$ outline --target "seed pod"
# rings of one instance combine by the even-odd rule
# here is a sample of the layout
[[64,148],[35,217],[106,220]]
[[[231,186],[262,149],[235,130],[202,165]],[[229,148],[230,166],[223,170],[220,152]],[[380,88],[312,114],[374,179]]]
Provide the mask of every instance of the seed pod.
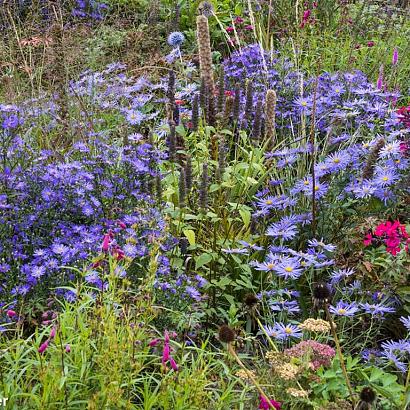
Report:
[[169,151],[169,160],[173,162],[175,162],[176,156],[176,136],[175,125],[171,123],[170,128],[169,141],[168,145]]
[[179,208],[185,208],[186,202],[186,179],[185,172],[184,168],[181,168],[180,172],[179,183]]
[[256,106],[253,125],[252,134],[252,138],[253,136],[254,143],[257,143],[259,141],[261,133],[262,119],[262,100],[263,99],[259,98]]
[[186,189],[188,193],[189,193],[192,188],[193,184],[192,171],[192,160],[190,155],[188,154],[186,157],[185,171],[186,185]]
[[370,152],[367,159],[365,166],[363,170],[363,179],[370,179],[373,177],[375,165],[376,165],[381,149],[383,148],[385,144],[385,140],[381,137]]
[[205,80],[204,78],[201,78],[200,91],[200,106],[203,112],[204,111],[205,111],[207,107],[207,94],[208,96]]
[[252,82],[248,82],[246,89],[246,94],[245,111],[244,116],[247,123],[250,119],[252,114],[253,108],[253,87]]
[[216,125],[215,124],[216,115],[215,108],[215,97],[209,94],[208,99],[208,108],[206,114],[206,119],[208,124],[212,126]]
[[265,109],[265,128],[266,132],[265,134],[267,139],[273,144],[275,139],[276,133],[276,126],[275,122],[277,98],[275,90],[267,90],[266,96]]
[[203,170],[202,174],[201,181],[199,196],[200,207],[203,212],[205,212],[208,206],[208,187],[209,183],[208,178],[208,164],[205,162],[203,165]]
[[232,96],[228,96],[225,101],[225,105],[223,114],[222,123],[225,126],[229,124],[232,111],[234,103],[234,99]]
[[225,170],[225,165],[226,161],[225,154],[225,149],[226,151],[224,139],[222,137],[219,141],[218,150],[218,161],[217,176],[217,180],[220,181],[222,180],[222,177]]
[[221,71],[218,83],[218,98],[217,111],[221,113],[224,109],[225,95],[225,79],[223,67],[222,66]]
[[219,340],[222,342],[226,343],[230,343],[234,341],[235,339],[235,332],[227,325],[222,325],[219,329]]
[[233,107],[233,121],[236,125],[239,121],[240,109],[240,107],[241,90],[238,84],[235,89],[235,93]]
[[191,117],[192,129],[193,131],[197,131],[198,130],[199,122],[199,99],[198,95],[195,95],[193,99],[192,106],[192,112]]

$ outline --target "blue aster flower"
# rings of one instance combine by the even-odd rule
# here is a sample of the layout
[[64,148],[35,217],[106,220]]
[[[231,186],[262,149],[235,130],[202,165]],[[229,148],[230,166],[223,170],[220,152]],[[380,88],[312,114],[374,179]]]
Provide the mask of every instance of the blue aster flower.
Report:
[[386,306],[382,304],[378,304],[360,303],[360,307],[364,310],[365,313],[370,314],[373,316],[378,316],[382,317],[387,313],[394,313],[395,309],[391,307]]
[[302,331],[299,329],[297,325],[289,324],[277,323],[276,325],[277,333],[278,333],[276,338],[282,341],[285,341],[291,338],[301,338],[303,335]]
[[402,316],[401,318],[400,316],[400,320],[404,326],[405,326],[408,331],[410,331],[410,316],[406,317]]

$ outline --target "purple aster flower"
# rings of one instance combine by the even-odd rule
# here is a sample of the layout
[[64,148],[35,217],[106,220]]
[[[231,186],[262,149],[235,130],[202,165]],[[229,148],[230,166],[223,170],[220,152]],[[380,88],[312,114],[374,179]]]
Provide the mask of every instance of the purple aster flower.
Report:
[[303,334],[301,330],[299,329],[297,325],[278,323],[277,324],[276,323],[277,327],[278,334],[277,339],[281,340],[282,341],[288,340],[290,338],[301,338]]
[[376,167],[374,181],[376,185],[380,187],[384,187],[389,186],[395,183],[399,178],[399,177],[395,172],[394,170],[382,167],[378,166],[380,167]]
[[316,239],[308,240],[308,244],[313,247],[319,247],[324,250],[329,252],[333,252],[336,250],[336,246],[332,244],[326,244],[323,242],[323,238],[319,241]]
[[274,223],[269,226],[267,230],[266,235],[285,240],[289,240],[294,238],[298,233],[298,231],[296,226],[297,225],[278,222],[279,223]]
[[141,111],[135,110],[127,110],[126,113],[126,119],[130,125],[138,125],[145,119],[145,115],[140,112]]
[[330,276],[330,281],[332,285],[336,285],[337,284],[341,281],[354,274],[355,273],[353,269],[349,268],[347,269],[339,269],[332,272]]
[[365,312],[366,313],[370,314],[373,316],[378,316],[383,317],[385,313],[394,313],[395,309],[391,307],[386,306],[382,304],[377,304],[361,303],[360,306]]
[[401,318],[400,316],[400,320],[404,326],[405,326],[408,331],[410,331],[410,316],[406,317],[402,316]]
[[303,273],[303,269],[300,264],[300,262],[297,258],[293,258],[284,257],[280,261],[274,268],[275,273],[279,276],[285,278],[285,280],[292,279],[297,279]]
[[339,301],[336,306],[330,306],[329,308],[330,312],[338,316],[344,316],[349,317],[354,316],[357,311],[359,311],[359,308],[358,308],[356,303],[352,302],[353,303],[348,303],[341,301]]

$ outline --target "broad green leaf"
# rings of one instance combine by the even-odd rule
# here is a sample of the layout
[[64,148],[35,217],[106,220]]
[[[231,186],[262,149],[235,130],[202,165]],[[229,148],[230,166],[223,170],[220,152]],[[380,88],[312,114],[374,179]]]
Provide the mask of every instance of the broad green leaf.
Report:
[[196,269],[198,269],[208,263],[212,260],[212,256],[210,254],[204,253],[203,252],[196,260]]
[[188,241],[191,246],[195,245],[195,232],[192,230],[186,229],[188,230],[183,230],[184,235],[185,235],[188,240]]

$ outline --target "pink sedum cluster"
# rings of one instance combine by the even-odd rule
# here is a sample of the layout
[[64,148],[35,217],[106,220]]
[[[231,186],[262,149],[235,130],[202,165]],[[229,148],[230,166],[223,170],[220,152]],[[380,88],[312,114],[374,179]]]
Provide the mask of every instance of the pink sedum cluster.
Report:
[[322,366],[329,366],[333,357],[335,356],[335,350],[331,347],[313,340],[305,340],[307,341],[302,341],[292,347],[285,350],[284,353],[289,356],[294,357],[301,358],[305,356],[309,357],[312,368],[316,370]]

